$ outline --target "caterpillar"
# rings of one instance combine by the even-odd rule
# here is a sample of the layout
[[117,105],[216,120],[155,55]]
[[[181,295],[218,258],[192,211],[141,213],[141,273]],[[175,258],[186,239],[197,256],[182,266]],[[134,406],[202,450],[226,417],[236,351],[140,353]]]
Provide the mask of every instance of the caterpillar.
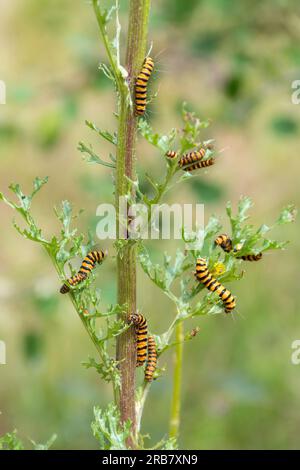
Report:
[[172,159],[177,157],[178,156],[177,152],[169,150],[169,151],[166,152],[165,156],[168,158]]
[[[88,274],[95,268],[96,263],[100,264],[107,254],[100,250],[101,251],[90,251],[83,260],[79,270],[77,274],[68,279],[67,278],[67,283],[71,285],[71,286],[75,286],[87,278]],[[65,282],[60,290],[60,293],[64,294],[70,291],[69,287]]]
[[148,81],[152,73],[154,66],[154,61],[150,57],[146,57],[144,61],[141,71],[137,77],[135,84],[135,108],[136,114],[141,116],[145,113],[147,101],[146,102],[147,94],[147,87]]
[[[215,244],[220,246],[224,251],[229,253],[233,249],[232,240],[225,234],[220,234],[215,240]],[[262,254],[261,252],[257,254],[249,254],[235,257],[238,259],[241,259],[245,261],[257,261],[261,259],[262,258]],[[240,247],[236,246],[233,251],[236,253],[240,250]]]
[[147,321],[142,314],[133,314],[129,316],[129,321],[135,325],[136,338],[137,350],[137,362],[136,367],[142,366],[146,360],[147,356]]
[[153,380],[153,375],[156,369],[157,361],[157,353],[156,344],[153,336],[149,336],[148,339],[148,358],[146,367],[145,372],[145,380],[149,382]]
[[257,261],[261,259],[262,258],[262,254],[261,252],[256,255],[254,254],[250,254],[236,257],[239,259],[241,259],[245,261]]
[[233,296],[229,290],[225,287],[211,275],[208,269],[206,261],[204,258],[197,258],[196,269],[195,275],[198,281],[202,283],[209,291],[216,292],[221,299],[224,305],[225,313],[229,313],[235,308],[236,304],[235,300]]
[[201,160],[202,160],[205,155],[206,151],[204,148],[201,148],[197,151],[193,151],[182,156],[178,163],[178,164],[181,168],[185,166],[190,165]]
[[229,237],[229,236],[225,234],[220,234],[215,240],[215,244],[221,247],[224,251],[228,253],[231,251],[232,251],[233,246],[232,245],[232,241]]
[[199,161],[187,167],[183,168],[184,171],[188,171],[189,172],[194,170],[199,169],[206,167],[211,166],[215,163],[215,159],[214,158],[210,158],[210,159]]

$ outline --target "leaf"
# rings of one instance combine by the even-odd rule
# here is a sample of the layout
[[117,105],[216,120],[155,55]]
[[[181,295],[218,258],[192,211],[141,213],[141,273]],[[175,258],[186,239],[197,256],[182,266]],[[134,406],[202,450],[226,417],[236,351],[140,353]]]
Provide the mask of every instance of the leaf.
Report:
[[69,201],[65,200],[61,203],[62,208],[61,212],[58,215],[59,220],[62,222],[64,228],[65,234],[69,234],[71,221],[72,219],[72,207]]
[[55,434],[53,434],[48,441],[44,444],[35,443],[35,441],[31,440],[31,442],[33,445],[33,450],[49,450],[50,446],[51,448],[53,444],[57,438],[57,435]]
[[202,130],[207,128],[210,124],[209,120],[203,121],[193,112],[188,111],[186,103],[183,103],[182,112],[182,118],[184,122],[184,126],[183,126],[180,137],[180,153],[184,153],[189,150],[195,147],[199,147],[201,143],[200,138],[200,134]]
[[110,80],[114,82],[115,82],[115,78],[112,70],[111,67],[110,67],[103,63],[102,62],[99,66],[99,70],[101,70],[106,77]]
[[128,448],[126,442],[131,432],[131,423],[129,419],[121,424],[120,414],[116,405],[110,402],[106,410],[101,410],[100,407],[94,407],[94,420],[91,426],[94,437],[98,440],[101,450],[127,450]]
[[78,150],[82,153],[86,155],[86,160],[88,163],[95,164],[100,164],[107,167],[111,168],[115,168],[115,165],[111,163],[107,162],[103,160],[92,150],[91,146],[87,147],[83,142],[79,142],[78,146]]
[[138,128],[141,134],[148,142],[156,147],[164,153],[165,153],[171,148],[174,141],[177,133],[176,129],[172,129],[168,135],[164,135],[155,133],[150,125],[146,120],[140,119],[138,124]]
[[161,449],[164,450],[177,450],[178,448],[178,446],[176,438],[172,437],[171,437],[164,441],[162,441],[162,445]]
[[31,195],[31,200],[35,194],[47,183],[49,178],[47,176],[43,178],[36,177],[34,180],[33,185],[34,189]]
[[7,433],[1,437],[0,438],[0,450],[24,450],[24,446],[22,442],[17,436],[17,432],[15,429],[12,433]]
[[108,355],[103,349],[102,353],[102,357],[103,361],[99,363],[93,358],[89,357],[88,360],[81,363],[83,367],[87,369],[94,368],[103,380],[108,383],[112,381],[112,377],[114,377],[114,381],[120,385],[120,377],[119,371],[117,367],[119,363],[114,359],[108,356]]
[[183,262],[185,261],[186,257],[182,251],[178,249],[177,248],[176,255],[174,265],[171,265],[171,257],[167,255],[167,253],[164,254],[164,262],[165,276],[165,280],[166,288],[169,289],[174,280],[182,274],[183,270]]
[[[36,177],[33,182],[33,190],[31,194],[32,195],[27,196],[23,193],[19,184],[13,184],[15,183],[10,184],[9,189],[14,193],[15,193],[18,198],[20,205],[20,207],[24,209],[25,212],[28,212],[30,208],[32,200],[35,195],[48,181],[48,177],[42,178]],[[14,209],[17,209],[17,206],[15,205]]]
[[1,200],[11,207],[11,208],[15,209],[18,207],[13,202],[6,198],[2,192],[0,192],[0,200]]
[[232,209],[230,201],[227,204],[226,209],[228,217],[229,217],[232,229],[232,239],[241,239],[241,226],[248,218],[247,212],[253,205],[251,198],[247,197],[241,197],[238,204],[238,211],[237,216],[232,216]]
[[290,205],[289,205],[282,210],[276,222],[277,225],[282,225],[288,223],[294,222],[296,218],[297,214],[297,210],[295,206],[292,204]]
[[106,341],[109,339],[117,337],[129,328],[129,325],[125,323],[122,319],[117,319],[110,322],[108,319],[107,324],[107,330],[106,337],[102,339],[99,339],[99,341]]
[[157,264],[153,264],[149,256],[149,254],[145,247],[141,245],[138,251],[138,259],[144,271],[156,285],[166,292],[167,288],[167,283],[165,274],[163,269]]
[[95,124],[87,120],[85,122],[88,127],[93,130],[100,136],[104,138],[106,140],[114,145],[117,145],[117,135],[115,134],[113,135],[111,134],[107,131],[103,131],[98,128]]
[[48,242],[42,236],[41,229],[38,229],[35,225],[31,225],[30,224],[29,229],[21,229],[18,225],[14,219],[13,221],[13,225],[14,227],[19,233],[21,235],[25,238],[36,242],[47,244]]

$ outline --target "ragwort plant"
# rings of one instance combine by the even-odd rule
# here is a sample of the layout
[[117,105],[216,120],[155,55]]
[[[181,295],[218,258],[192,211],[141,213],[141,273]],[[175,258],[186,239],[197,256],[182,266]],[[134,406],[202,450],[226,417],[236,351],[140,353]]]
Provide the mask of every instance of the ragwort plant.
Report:
[[[155,264],[144,240],[125,238],[118,232],[115,245],[118,279],[118,298],[115,305],[104,307],[99,289],[94,286],[94,273],[67,294],[96,350],[97,358],[89,358],[82,364],[87,368],[95,368],[102,380],[111,384],[113,398],[105,410],[95,406],[92,432],[102,449],[112,449],[145,448],[145,438],[141,433],[141,424],[144,406],[151,383],[145,381],[136,387],[136,351],[134,327],[128,324],[128,315],[138,311],[136,303],[136,264],[140,264],[145,274],[169,298],[170,306],[176,313],[168,329],[161,336],[154,333],[159,359],[171,348],[175,348],[172,399],[168,437],[161,440],[155,447],[166,449],[176,448],[180,422],[182,358],[184,343],[196,337],[199,328],[189,329],[189,320],[208,315],[224,314],[224,308],[219,297],[194,279],[193,273],[197,257],[205,257],[209,268],[221,283],[240,281],[243,274],[242,261],[238,259],[235,252],[226,253],[215,246],[214,241],[217,235],[222,233],[222,226],[217,217],[211,216],[203,232],[186,233],[182,228],[182,241],[174,258],[163,252],[161,264]],[[80,142],[78,148],[88,162],[105,166],[114,176],[115,207],[118,215],[120,196],[126,196],[129,206],[140,201],[150,210],[156,204],[161,204],[166,194],[176,186],[193,178],[205,177],[205,172],[183,172],[178,165],[178,158],[169,159],[165,155],[168,150],[176,150],[178,156],[207,144],[201,136],[203,129],[208,128],[209,122],[201,120],[183,104],[182,111],[182,128],[173,128],[166,136],[154,131],[145,118],[137,118],[134,109],[134,84],[146,54],[150,0],[130,0],[128,33],[125,66],[120,63],[120,39],[119,0],[108,10],[102,7],[102,1],[92,0],[92,5],[107,56],[108,64],[101,64],[101,70],[114,83],[116,94],[118,127],[116,132],[99,129],[96,124],[86,120],[87,126],[112,145],[112,154],[106,159],[99,155],[90,145]],[[1,193],[0,198],[14,210],[24,222],[14,222],[15,229],[25,238],[39,244],[48,254],[56,270],[61,284],[66,280],[66,267],[73,276],[77,272],[73,265],[74,258],[83,257],[96,245],[90,233],[80,235],[74,225],[76,220],[70,201],[63,201],[60,209],[55,209],[55,214],[61,224],[61,231],[49,239],[45,238],[41,229],[31,214],[31,205],[37,194],[47,182],[47,178],[35,178],[32,192],[26,195],[18,184],[11,184],[10,189],[15,196],[14,201]],[[294,221],[295,209],[292,205],[284,208],[273,225],[256,227],[250,224],[248,213],[253,204],[249,197],[240,197],[236,213],[229,202],[226,208],[231,227],[231,236],[234,246],[240,246],[239,255],[284,249],[286,243],[267,238],[272,228]],[[141,190],[139,177],[136,173],[136,140],[138,136],[152,145],[165,172],[160,182],[147,175],[151,193]],[[0,445],[4,448],[24,448],[13,432],[3,437]],[[158,367],[154,377],[159,379],[166,372]],[[207,152],[218,159],[219,153],[207,146]],[[110,344],[116,342],[116,355],[112,357]],[[108,23],[115,32],[113,38],[108,33]],[[241,310],[242,299],[238,299],[238,305]],[[53,440],[41,448],[48,448]],[[105,263],[100,269],[105,272]]]

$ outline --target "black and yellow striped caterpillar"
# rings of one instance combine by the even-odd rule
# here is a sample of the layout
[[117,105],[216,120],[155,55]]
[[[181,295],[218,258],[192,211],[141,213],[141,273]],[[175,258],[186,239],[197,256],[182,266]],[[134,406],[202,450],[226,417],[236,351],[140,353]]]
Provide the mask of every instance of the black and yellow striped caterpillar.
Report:
[[148,339],[148,356],[147,363],[145,371],[145,380],[149,382],[153,380],[153,375],[156,369],[157,363],[157,352],[155,340],[153,336],[149,336]]
[[229,313],[235,308],[236,304],[235,300],[233,296],[229,290],[225,287],[211,275],[208,269],[206,261],[204,258],[197,258],[196,269],[195,275],[198,281],[202,283],[209,291],[216,292],[221,299],[224,305],[225,313]]
[[[215,244],[221,247],[224,251],[230,253],[228,252],[234,251],[234,253],[238,253],[239,249],[237,247],[235,248],[233,250],[233,247],[232,241],[229,236],[225,234],[220,234],[215,240]],[[245,261],[257,261],[261,259],[263,255],[261,252],[257,254],[248,254],[240,256],[236,256],[237,259],[241,259]]]
[[168,158],[172,159],[177,157],[178,155],[176,151],[174,151],[170,150],[166,152],[165,156]]
[[94,269],[96,263],[100,264],[107,254],[100,250],[101,251],[92,251],[87,254],[83,261],[77,274],[68,279],[67,278],[67,283],[63,284],[60,290],[60,293],[64,294],[70,291],[70,287],[67,285],[69,284],[73,287],[77,285],[81,282],[85,280],[90,272]]
[[229,237],[229,236],[225,234],[220,234],[215,240],[215,244],[221,247],[224,251],[228,253],[232,251],[233,246],[232,245],[232,241]]
[[201,148],[197,151],[193,151],[186,154],[181,157],[178,163],[179,167],[184,167],[188,165],[191,165],[202,160],[204,158],[206,151],[204,148]]
[[182,169],[187,172],[193,171],[197,169],[205,168],[206,167],[211,166],[215,163],[215,159],[213,158],[209,158],[209,159],[201,161],[199,161],[191,165],[184,168]]
[[257,254],[250,254],[236,257],[239,259],[241,259],[245,261],[257,261],[261,259],[262,258],[262,254],[261,252]]
[[129,321],[135,325],[136,338],[137,352],[137,362],[136,366],[138,367],[143,365],[146,360],[147,356],[147,344],[148,340],[147,331],[148,330],[147,325],[147,321],[142,314],[131,314],[129,317]]
[[153,70],[154,66],[154,61],[150,57],[146,57],[144,61],[141,72],[139,74],[136,79],[135,86],[135,108],[136,114],[141,116],[145,113],[147,101],[147,86],[148,82]]

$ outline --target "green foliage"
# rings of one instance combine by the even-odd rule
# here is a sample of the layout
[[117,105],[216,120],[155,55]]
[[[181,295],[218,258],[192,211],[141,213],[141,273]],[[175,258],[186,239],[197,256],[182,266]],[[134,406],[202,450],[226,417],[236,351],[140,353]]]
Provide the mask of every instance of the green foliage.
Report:
[[0,449],[3,450],[24,450],[24,446],[22,442],[17,436],[17,431],[15,430],[11,433],[6,433],[4,436],[0,437]]
[[105,161],[98,156],[93,150],[91,146],[90,147],[86,146],[83,142],[79,142],[78,146],[78,150],[85,155],[85,158],[88,163],[98,164],[111,168],[115,168],[115,165],[111,163]]
[[57,439],[57,435],[55,434],[53,434],[48,441],[44,444],[36,443],[35,441],[31,440],[31,442],[33,446],[33,450],[49,450],[52,446],[56,440]]
[[127,438],[130,436],[131,430],[131,424],[129,420],[120,425],[120,414],[116,405],[110,402],[106,410],[102,410],[98,407],[94,407],[94,420],[92,423],[92,430],[94,437],[98,440],[101,450],[124,450],[128,449],[126,442]]
[[[61,224],[60,235],[55,235],[49,240],[42,236],[42,231],[37,225],[30,212],[32,201],[34,197],[47,181],[47,177],[43,179],[35,178],[33,186],[33,190],[29,197],[25,195],[18,184],[11,185],[10,189],[17,197],[18,203],[13,202],[1,193],[0,198],[20,214],[27,225],[27,228],[20,228],[15,221],[14,226],[22,236],[35,242],[42,244],[51,259],[62,282],[65,280],[64,266],[68,263],[72,276],[76,271],[71,262],[74,257],[83,257],[93,248],[94,242],[89,233],[86,243],[84,234],[78,234],[77,229],[73,227],[73,222],[79,215],[73,215],[72,205],[67,201],[63,201],[60,209],[55,209],[55,214]],[[101,360],[101,364],[95,368],[106,381],[112,381],[115,392],[119,388],[120,380],[116,362],[110,356],[107,349],[107,343],[123,333],[128,327],[121,319],[111,320],[111,316],[120,315],[125,308],[117,304],[109,307],[107,311],[101,308],[101,296],[98,289],[93,288],[91,284],[96,276],[92,272],[88,279],[70,292],[69,296],[85,328],[96,348]],[[103,319],[106,326],[105,330],[96,323],[98,319]],[[83,365],[88,368],[95,365],[92,361]]]
[[238,207],[238,212],[235,217],[232,213],[231,203],[227,203],[227,214],[229,218],[232,230],[231,237],[234,245],[240,245],[241,247],[238,252],[239,256],[251,253],[265,252],[271,249],[282,249],[286,246],[288,242],[279,242],[265,238],[264,236],[278,225],[282,225],[294,221],[296,214],[296,210],[294,206],[290,205],[283,209],[278,218],[272,226],[268,226],[264,224],[257,228],[250,224],[244,223],[249,219],[248,210],[254,205],[249,197],[242,197],[239,202]]
[[[17,435],[17,431],[15,429],[12,433],[7,433],[1,437],[0,438],[0,450],[25,450],[25,446],[23,443]],[[32,445],[32,449],[35,450],[47,450],[52,446],[55,441],[57,437],[54,433],[51,437],[45,444],[38,444],[34,442],[36,441],[30,440],[30,441]]]
[[[223,313],[222,303],[217,295],[206,290],[204,286],[194,279],[192,272],[195,268],[196,258],[201,257],[206,257],[210,271],[214,272],[215,266],[221,263],[224,272],[216,276],[220,282],[225,283],[243,278],[242,261],[236,258],[236,252],[225,253],[215,245],[214,240],[222,231],[222,225],[216,217],[212,216],[209,220],[204,230],[204,234],[196,232],[190,241],[194,244],[189,247],[189,240],[183,235],[183,239],[186,243],[186,248],[182,251],[178,249],[174,260],[165,252],[161,264],[153,263],[145,246],[139,246],[138,257],[141,267],[154,284],[166,294],[170,300],[174,302],[177,312],[176,316],[168,330],[161,335],[156,337],[160,355],[168,349],[178,344],[172,341],[173,333],[176,325],[188,319],[206,315],[211,315]],[[249,218],[248,210],[254,205],[249,197],[242,197],[238,204],[237,214],[233,214],[231,204],[227,203],[227,214],[231,223],[233,243],[242,245],[238,252],[239,256],[251,253],[265,252],[272,249],[274,250],[283,249],[288,242],[280,242],[265,238],[266,234],[277,226],[294,221],[296,214],[295,206],[291,205],[283,209],[275,223],[271,226],[263,225],[257,228],[247,222]],[[194,337],[189,334],[185,336],[184,341],[190,340]],[[198,242],[199,249],[194,249],[195,237]],[[204,291],[204,297],[199,301],[199,294]],[[197,239],[203,235],[203,240]]]
[[118,135],[114,134],[113,135],[107,131],[103,131],[100,129],[93,123],[87,120],[85,122],[88,127],[94,131],[100,136],[102,137],[110,143],[114,145],[117,145],[117,136]]

